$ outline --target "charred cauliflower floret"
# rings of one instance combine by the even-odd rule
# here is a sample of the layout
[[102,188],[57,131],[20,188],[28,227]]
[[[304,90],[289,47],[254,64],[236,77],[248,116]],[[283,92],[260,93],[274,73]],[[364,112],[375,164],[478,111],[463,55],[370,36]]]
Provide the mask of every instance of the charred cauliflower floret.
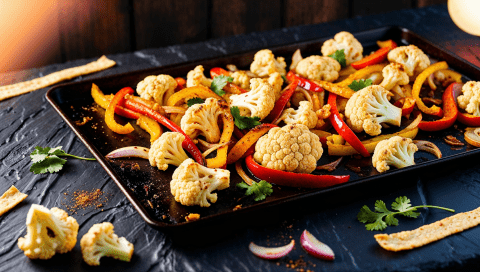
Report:
[[395,95],[396,98],[404,97],[405,96],[402,89],[399,85],[405,85],[409,83],[409,77],[405,71],[403,65],[399,63],[391,63],[382,69],[383,81],[379,85],[383,87],[387,90],[392,91]]
[[401,46],[396,48],[392,50],[388,53],[388,59],[390,62],[394,62],[398,63],[403,64],[405,71],[410,78],[417,75],[420,73],[430,65],[430,61],[427,55],[420,49],[414,45],[409,45],[407,46]]
[[296,72],[301,76],[308,79],[313,80],[318,80],[332,82],[339,78],[339,72],[341,69],[341,65],[335,60],[333,58],[314,55],[303,59],[298,64],[296,68]]
[[400,126],[402,109],[398,108],[391,104],[388,99],[389,92],[379,85],[371,85],[360,90],[353,94],[351,98],[348,101],[345,108],[345,115],[347,118],[347,123],[352,130],[358,133],[364,131],[371,136],[375,136],[381,134],[381,123],[388,123],[396,126]]
[[230,75],[233,79],[233,81],[232,83],[238,86],[243,89],[248,91],[250,86],[250,81],[251,77],[244,71],[236,71]]
[[228,105],[226,101],[213,98],[207,98],[205,102],[201,104],[196,104],[188,108],[181,120],[181,128],[190,138],[195,139],[200,135],[204,136],[207,142],[211,143],[215,143],[219,142],[221,135],[220,128],[218,124],[218,120],[222,115],[226,115],[230,118],[232,118]]
[[189,158],[182,147],[182,144],[185,138],[184,134],[177,132],[164,132],[158,139],[153,142],[149,151],[148,156],[150,164],[155,167],[155,165],[159,169],[164,171],[168,169],[168,164],[178,166],[185,160]]
[[395,136],[388,139],[380,141],[376,146],[372,158],[372,162],[374,167],[380,172],[384,172],[390,169],[390,164],[397,168],[401,168],[415,164],[414,159],[414,154],[419,148],[413,143],[412,139],[398,136]]
[[265,79],[272,87],[274,91],[275,97],[275,101],[279,99],[281,95],[282,90],[283,80],[282,76],[277,72],[273,72],[275,73],[270,74],[268,78],[269,79]]
[[168,75],[160,74],[162,75],[154,76],[155,75],[148,76],[143,80],[138,83],[136,90],[139,95],[143,98],[148,100],[152,100],[161,105],[165,105],[169,97],[174,94],[175,88],[177,87],[177,83],[175,79]]
[[286,75],[286,63],[283,57],[278,57],[275,59],[274,55],[270,49],[264,49],[257,52],[254,57],[254,61],[252,62],[250,67],[250,71],[260,77],[265,77],[275,72],[277,72],[282,75]]
[[230,184],[230,173],[228,170],[218,169],[212,169],[202,166],[191,159],[187,159],[174,171],[170,184],[171,194],[175,197],[175,201],[179,202],[183,205],[190,206],[198,205],[202,207],[208,207],[213,203],[217,202],[217,193],[211,193],[215,190],[222,190],[228,188]]
[[104,222],[99,224],[94,224],[84,236],[82,237],[80,242],[83,259],[88,265],[95,266],[100,265],[100,259],[105,256],[108,257],[112,257],[119,260],[129,262],[133,254],[134,248],[133,244],[132,244],[123,237],[119,238],[114,232],[114,226],[108,222]]
[[192,70],[188,72],[187,77],[186,86],[189,87],[197,86],[201,85],[209,88],[211,87],[212,79],[208,79],[204,74],[204,69],[202,65],[198,65]]
[[363,48],[361,44],[351,33],[343,31],[336,34],[333,39],[328,40],[323,44],[321,49],[322,55],[326,57],[334,53],[338,50],[344,49],[345,56],[347,65],[360,60],[364,57],[362,56],[363,52]]
[[462,95],[458,96],[458,104],[460,108],[465,110],[466,112],[471,114],[475,116],[480,116],[480,82],[468,81],[463,85],[462,90]]
[[273,128],[265,135],[260,138],[256,143],[254,157],[255,161],[265,167],[272,169],[300,173],[310,173],[315,170],[317,162],[323,154],[323,148],[318,136],[310,131],[304,124],[291,124],[281,128],[277,127]]
[[65,211],[54,207],[49,210],[41,205],[33,204],[32,205],[27,215],[26,223],[27,227],[27,236],[18,238],[18,245],[21,250],[23,250],[25,255],[31,259],[49,259],[55,255],[55,253],[65,253],[72,250],[76,243],[79,226],[76,220],[68,215]]
[[298,124],[302,124],[306,126],[310,129],[315,128],[318,121],[317,113],[313,110],[313,106],[311,102],[307,101],[301,101],[299,106],[297,110],[292,108],[288,108],[283,111],[276,124],[283,120],[285,124],[292,124],[296,123]]
[[262,79],[258,78],[254,78],[250,80],[250,91],[242,94],[230,96],[230,107],[236,106],[240,109],[240,113],[242,116],[265,118],[270,112],[273,108],[275,103],[275,95],[273,87]]

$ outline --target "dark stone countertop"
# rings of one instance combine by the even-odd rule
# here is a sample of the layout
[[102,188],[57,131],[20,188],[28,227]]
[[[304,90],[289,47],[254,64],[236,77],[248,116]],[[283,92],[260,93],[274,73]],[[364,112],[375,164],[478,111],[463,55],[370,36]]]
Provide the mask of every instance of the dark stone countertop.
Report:
[[[455,270],[472,271],[480,265],[480,227],[471,229],[415,250],[397,253],[386,252],[377,245],[373,237],[376,232],[366,231],[363,225],[356,220],[356,214],[363,205],[373,206],[375,200],[380,199],[389,204],[398,196],[407,195],[415,205],[428,204],[449,207],[459,212],[468,211],[480,206],[480,174],[476,157],[455,162],[445,169],[400,181],[385,181],[375,186],[365,186],[356,192],[335,197],[294,203],[258,212],[237,226],[211,233],[207,230],[197,233],[199,241],[183,241],[181,235],[167,233],[150,228],[137,213],[98,163],[69,159],[63,170],[57,174],[34,175],[29,171],[30,163],[29,155],[35,146],[62,146],[68,152],[78,155],[91,156],[86,148],[44,98],[48,87],[35,92],[0,102],[0,193],[6,191],[12,184],[30,196],[13,210],[0,217],[0,271],[243,271],[294,271],[300,268],[316,271],[402,271]],[[389,25],[397,25],[408,28],[436,44],[443,46],[479,66],[480,39],[460,31],[450,19],[445,5],[429,7],[315,25],[295,27],[218,39],[201,43],[181,45],[108,56],[119,63],[116,67],[95,74],[73,79],[77,81],[158,66],[226,55],[329,36],[343,30],[353,33]],[[109,198],[101,209],[79,210],[74,216],[80,225],[78,241],[93,224],[108,221],[114,224],[116,233],[127,238],[136,248],[130,264],[104,257],[101,267],[90,267],[82,261],[79,241],[70,253],[55,255],[50,261],[29,260],[17,246],[17,239],[26,235],[25,218],[31,204],[40,204],[50,208],[56,206],[62,208],[75,190],[101,189]],[[316,237],[330,246],[337,256],[334,262],[323,261],[307,255],[299,245],[299,236],[306,228]],[[248,244],[252,241],[260,245],[284,245],[293,238],[297,243],[295,249],[284,259],[273,261],[260,260],[248,251]],[[62,69],[87,63],[92,60],[78,60],[72,62],[0,75],[0,85],[31,79]],[[400,226],[387,228],[386,233],[390,233],[413,229],[451,215],[447,212],[434,209],[422,211],[418,219],[399,218]],[[303,260],[306,264],[295,269],[287,267],[289,261]]]

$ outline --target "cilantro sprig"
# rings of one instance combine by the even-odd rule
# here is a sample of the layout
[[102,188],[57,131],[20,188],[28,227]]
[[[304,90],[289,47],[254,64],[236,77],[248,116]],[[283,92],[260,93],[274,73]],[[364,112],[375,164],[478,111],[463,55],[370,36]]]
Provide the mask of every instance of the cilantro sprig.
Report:
[[223,96],[225,93],[226,92],[222,89],[226,86],[228,82],[232,82],[233,80],[233,78],[229,76],[221,75],[217,76],[213,79],[210,89],[220,96]]
[[204,103],[204,100],[198,97],[194,97],[196,98],[189,99],[187,102],[188,107],[190,107],[196,104],[200,104]]
[[230,108],[231,113],[235,120],[234,121],[235,125],[240,129],[249,129],[261,124],[260,119],[259,117],[250,117],[242,116],[241,117],[239,108],[235,106],[234,106]]
[[263,200],[273,192],[272,185],[264,180],[262,180],[259,182],[252,181],[252,185],[248,185],[247,183],[243,182],[237,184],[237,187],[244,189],[247,189],[245,193],[245,195],[249,196],[253,194],[255,195],[254,201],[259,201]]
[[354,80],[348,87],[354,91],[358,91],[362,89],[371,85],[372,85],[373,81],[370,79],[362,79],[358,80]]
[[416,218],[421,214],[415,211],[419,208],[436,208],[452,212],[455,212],[455,210],[447,208],[436,206],[428,205],[424,205],[416,206],[412,207],[409,199],[405,196],[401,197],[397,197],[390,207],[396,211],[392,211],[388,210],[385,203],[381,200],[377,200],[375,203],[375,211],[372,211],[365,205],[361,208],[359,214],[358,212],[357,219],[362,223],[367,223],[365,226],[367,230],[373,231],[378,230],[380,231],[386,229],[387,226],[398,226],[398,219],[395,218],[396,215],[402,215],[407,217]]
[[338,62],[340,63],[341,67],[346,67],[346,60],[344,51],[346,50],[342,49],[340,50],[336,50],[335,53],[327,56],[330,57],[334,59]]
[[33,163],[29,170],[35,174],[43,174],[48,172],[52,173],[57,172],[62,169],[67,160],[60,158],[59,156],[73,157],[73,158],[92,161],[97,159],[93,158],[86,158],[73,155],[69,154],[62,150],[62,145],[54,148],[47,147],[43,148],[44,147],[37,146],[34,151],[29,155]]

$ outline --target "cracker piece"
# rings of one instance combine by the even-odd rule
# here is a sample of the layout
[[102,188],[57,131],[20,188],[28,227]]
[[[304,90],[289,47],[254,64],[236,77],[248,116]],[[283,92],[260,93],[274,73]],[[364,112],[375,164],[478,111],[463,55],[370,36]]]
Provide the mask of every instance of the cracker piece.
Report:
[[380,246],[387,250],[392,251],[410,250],[444,238],[448,236],[476,226],[480,223],[480,207],[468,212],[460,213],[421,227],[411,231],[403,231],[398,233],[394,233],[389,235],[385,234],[378,234],[374,236]]
[[16,187],[12,185],[0,198],[0,216],[7,212],[18,204],[25,199],[28,195],[20,192]]
[[0,86],[0,101],[16,96],[37,90],[54,84],[62,81],[72,79],[72,78],[104,70],[113,66],[117,63],[116,62],[107,58],[106,56],[102,56],[96,61],[87,64],[82,66],[74,67],[55,72],[45,76],[28,81],[13,84],[4,86]]

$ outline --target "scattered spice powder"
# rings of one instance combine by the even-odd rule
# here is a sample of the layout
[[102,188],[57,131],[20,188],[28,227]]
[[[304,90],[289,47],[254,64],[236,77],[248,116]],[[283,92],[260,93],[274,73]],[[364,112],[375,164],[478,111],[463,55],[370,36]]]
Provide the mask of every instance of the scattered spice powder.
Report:
[[[79,209],[84,209],[93,207],[95,209],[102,208],[108,200],[108,196],[104,192],[99,189],[92,189],[91,191],[79,190],[73,192],[72,197],[68,204],[62,203],[71,214],[76,214]],[[67,191],[64,195],[70,195]]]

